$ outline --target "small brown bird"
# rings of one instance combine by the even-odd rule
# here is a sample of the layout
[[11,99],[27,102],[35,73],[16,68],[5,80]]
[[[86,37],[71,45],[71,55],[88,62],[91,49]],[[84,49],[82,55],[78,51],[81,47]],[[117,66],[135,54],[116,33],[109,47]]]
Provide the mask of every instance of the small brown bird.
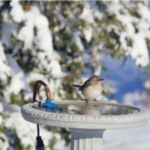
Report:
[[95,100],[96,102],[96,98],[100,95],[101,95],[102,91],[102,88],[101,81],[105,79],[102,79],[98,76],[96,75],[94,75],[91,77],[87,80],[86,80],[84,84],[80,86],[81,85],[74,85],[72,86],[78,87],[80,91],[81,91],[83,95],[86,99],[86,104],[88,104],[88,100]]

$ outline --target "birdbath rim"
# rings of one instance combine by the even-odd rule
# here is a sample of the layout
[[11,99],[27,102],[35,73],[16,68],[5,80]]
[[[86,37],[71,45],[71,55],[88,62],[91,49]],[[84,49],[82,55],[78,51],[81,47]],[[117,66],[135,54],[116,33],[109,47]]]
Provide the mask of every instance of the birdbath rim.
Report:
[[[133,106],[121,104],[109,102],[94,102],[94,105],[103,105],[118,106],[122,106],[131,108],[139,110],[137,113],[126,114],[120,115],[103,115],[99,116],[89,115],[84,115],[68,114],[60,113],[48,112],[40,110],[37,109],[32,106],[38,106],[38,103],[34,102],[36,103],[30,103],[26,104],[21,108],[21,112],[24,119],[30,122],[37,124],[46,125],[51,126],[68,128],[85,129],[109,129],[124,128],[128,128],[141,126],[147,124],[148,121],[150,117],[150,112],[144,108],[140,108]],[[61,104],[66,105],[79,104],[83,104],[86,102],[82,101],[75,101],[71,100],[69,101],[65,100],[67,101],[53,101],[56,105]]]

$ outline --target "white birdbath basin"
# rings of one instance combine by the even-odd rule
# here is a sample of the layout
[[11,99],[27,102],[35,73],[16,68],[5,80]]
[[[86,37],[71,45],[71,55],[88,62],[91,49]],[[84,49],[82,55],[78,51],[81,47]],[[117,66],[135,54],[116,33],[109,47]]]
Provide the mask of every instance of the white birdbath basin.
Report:
[[22,114],[25,120],[36,124],[68,128],[71,132],[71,150],[103,150],[103,134],[106,129],[128,128],[141,126],[147,124],[150,115],[149,111],[135,107],[126,105],[112,103],[108,102],[109,103],[99,102],[91,102],[86,106],[84,101],[61,101],[59,102],[57,101],[52,102],[57,105],[60,109],[55,109],[50,112],[46,112],[44,108],[42,108],[38,107],[38,103],[31,103],[24,105],[21,109]]

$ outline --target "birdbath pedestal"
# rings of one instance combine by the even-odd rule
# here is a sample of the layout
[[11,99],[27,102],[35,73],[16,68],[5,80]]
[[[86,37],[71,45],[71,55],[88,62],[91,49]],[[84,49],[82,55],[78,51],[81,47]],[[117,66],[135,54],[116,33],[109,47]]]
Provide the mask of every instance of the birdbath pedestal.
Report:
[[80,129],[70,128],[71,134],[71,150],[103,150],[103,132],[106,130],[104,129]]
[[[113,103],[107,102],[89,102],[89,107],[86,106],[84,101],[56,101],[52,102],[54,103],[60,108],[57,110],[53,110],[50,112],[46,112],[45,109],[42,109],[38,107],[38,103],[31,103],[24,105],[21,109],[22,115],[24,119],[35,124],[51,126],[68,128],[71,132],[71,146],[70,150],[103,150],[103,134],[106,129],[128,128],[141,126],[147,124],[147,123],[149,119],[150,115],[149,111],[135,107],[131,106]],[[86,111],[89,112],[91,107],[93,114],[86,114]]]

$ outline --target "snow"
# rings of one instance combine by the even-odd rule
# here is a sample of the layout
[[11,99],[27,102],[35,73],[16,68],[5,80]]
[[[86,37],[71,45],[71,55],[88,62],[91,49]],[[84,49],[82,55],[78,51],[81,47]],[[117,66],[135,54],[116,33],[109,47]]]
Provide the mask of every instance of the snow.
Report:
[[38,15],[35,21],[35,25],[37,28],[39,30],[43,28],[48,28],[48,24],[49,25],[48,21],[46,17],[42,15]]
[[85,38],[87,42],[90,42],[92,37],[92,31],[93,31],[92,27],[85,27],[87,28],[83,29],[83,31]]
[[1,116],[0,117],[0,126],[2,124],[3,120]]
[[150,146],[149,140],[150,138],[150,133],[149,135],[150,129],[150,120],[149,123],[147,125],[139,127],[126,129],[116,129],[106,130],[104,133],[104,137],[103,135],[104,141],[104,150],[137,150],[148,150]]
[[147,100],[148,102],[149,97],[146,92],[140,91],[136,91],[132,93],[128,93],[124,95],[123,100],[125,104],[134,105],[138,106],[142,106],[144,102],[145,103]]
[[26,50],[28,48],[31,48],[34,36],[33,30],[34,29],[29,26],[25,26],[23,27],[22,27],[17,36],[18,39],[22,41],[25,41]]
[[[122,24],[125,28],[125,31],[122,31],[118,34],[120,34],[120,39],[122,50],[123,48],[126,52],[126,54],[131,56],[135,61],[136,65],[140,65],[143,67],[147,66],[149,63],[149,58],[148,51],[146,43],[145,38],[150,38],[149,24],[149,20],[150,20],[148,16],[149,16],[150,12],[147,7],[140,3],[138,4],[139,10],[138,9],[139,13],[144,17],[141,19],[139,19],[130,15],[127,9],[123,9],[125,8],[117,2],[113,4],[113,9],[109,7],[111,7],[111,5],[109,5],[108,10],[110,13],[114,13],[116,16],[116,17]],[[133,43],[133,45],[132,46],[128,46],[126,40],[126,38],[131,38]],[[135,33],[135,28],[132,23],[136,23],[137,25],[138,31],[139,29],[138,33]],[[120,14],[119,11],[120,9],[124,10],[125,14]],[[146,12],[146,16],[145,14]]]
[[[79,16],[79,18],[85,20],[91,23],[94,23],[95,22],[93,16],[90,6],[86,3],[85,6],[80,16]],[[87,18],[88,18],[88,19]],[[87,19],[87,20],[86,19]]]
[[148,65],[149,63],[149,59],[148,50],[146,45],[146,41],[145,40],[143,36],[142,38],[142,34],[138,33],[139,34],[135,34],[137,35],[133,37],[134,41],[132,50],[131,50],[130,54],[134,60],[135,58],[136,60],[136,65],[140,65],[144,67]]
[[[7,150],[9,146],[9,145],[6,135],[5,137],[5,133],[4,135],[0,130],[0,142],[1,150]],[[0,113],[3,113],[3,107],[1,101],[0,102]],[[3,123],[3,119],[1,115],[0,117],[0,125],[1,127]],[[0,98],[1,100],[1,96]]]
[[138,5],[138,11],[139,13],[142,17],[143,18],[146,20],[150,23],[150,16],[149,18],[150,14],[150,11],[148,7],[144,7],[146,6],[141,3],[136,4]]
[[38,30],[36,40],[37,40],[37,44],[40,49],[43,50],[48,51],[49,55],[51,56],[53,51],[53,47],[51,33],[49,29],[47,28],[40,28],[42,29]]
[[108,102],[108,98],[106,97],[107,96],[101,95],[95,99],[98,101],[104,102]]
[[6,73],[8,76],[10,73],[10,68],[7,64],[7,60],[5,55],[3,47],[1,43],[1,40],[0,43],[0,64],[1,68],[0,72],[2,73]]
[[3,112],[3,107],[1,101],[0,104],[0,113]]
[[98,67],[94,67],[97,69],[95,69],[93,74],[99,76],[100,76],[101,70],[101,66],[99,65]]
[[54,150],[67,150],[69,148],[66,148],[65,143],[65,141],[63,140],[61,140],[54,145]]
[[2,84],[6,83],[7,80],[7,76],[10,76],[10,67],[8,66],[6,57],[4,51],[3,47],[1,43],[1,40],[0,42],[0,79]]
[[[18,33],[17,38],[22,41],[24,42],[24,50],[27,49],[32,50],[33,48],[33,44],[36,44],[39,49],[44,51],[38,53],[38,60],[44,60],[40,63],[44,66],[49,66],[48,61],[52,59],[53,52],[53,48],[52,37],[51,32],[49,28],[49,24],[47,19],[44,15],[40,14],[40,13],[39,9],[35,6],[31,6],[31,10],[30,10],[26,12],[23,11],[22,16],[13,16],[16,14],[13,12],[13,8],[17,8],[22,6],[17,2],[19,1],[12,1],[11,3],[13,13],[11,13],[11,14],[14,20],[15,18],[13,17],[19,17],[15,20],[21,20],[25,22],[25,26],[22,27]],[[50,69],[51,69],[52,74],[56,77],[60,76],[61,69],[59,64],[56,60],[53,64],[57,65],[57,70],[55,71],[54,72],[51,66],[51,63],[49,68]],[[37,35],[34,35],[33,28],[36,27],[37,33]],[[23,73],[22,75],[21,74],[17,77],[21,78],[21,76],[23,77]],[[40,64],[39,68],[42,69],[42,67]],[[19,90],[19,88],[17,92],[16,90],[15,93],[18,93]],[[23,85],[20,85],[20,87],[23,87]],[[48,60],[47,61],[46,58],[47,57]],[[48,71],[48,72],[51,71],[49,70]],[[20,84],[19,82],[18,84]]]
[[103,86],[104,87],[103,91],[105,91],[107,93],[114,93],[112,94],[117,93],[117,89],[113,87],[115,84],[115,82],[108,81],[107,80]]
[[[22,41],[24,41],[25,45],[25,49],[28,49],[26,48],[32,49],[32,45],[34,41],[35,42],[41,50],[47,51],[49,52],[44,55],[44,58],[48,53],[49,57],[52,55],[53,49],[52,38],[50,30],[48,26],[49,24],[47,19],[44,15],[40,14],[40,13],[37,7],[36,6],[32,6],[30,11],[26,12],[23,11],[22,6],[18,3],[19,2],[14,0],[14,1],[11,2],[12,9],[10,14],[13,18],[14,21],[18,22],[25,21],[25,26],[22,27],[18,34],[17,38]],[[33,27],[36,27],[37,31],[37,35],[38,36],[34,37]]]
[[13,93],[17,95],[17,93],[18,95],[21,89],[22,91],[22,89],[26,91],[29,91],[29,86],[27,82],[26,81],[24,73],[22,69],[21,69],[16,61],[12,56],[13,55],[7,55],[8,62],[10,67],[11,67],[11,75],[12,77],[11,82],[8,88],[8,92],[10,93],[14,92]]
[[34,80],[44,80],[45,82],[45,76],[41,74],[33,72],[31,72],[26,76],[26,80],[28,83],[33,81]]
[[23,20],[24,12],[21,5],[18,3],[18,0],[12,0],[10,4],[12,7],[11,12],[10,13],[13,18],[14,21],[18,23],[19,23]]
[[74,43],[78,46],[80,51],[83,51],[84,49],[84,47],[81,40],[78,32],[77,31],[73,33],[73,39]]
[[[17,95],[18,93],[19,95],[20,90],[24,89],[22,90],[28,91],[29,89],[29,87],[24,78],[24,74],[21,72],[17,73],[12,79],[9,87],[9,93],[13,93]],[[15,88],[14,86],[15,84]]]
[[94,13],[94,17],[100,20],[101,20],[103,15],[101,15],[103,14],[98,11],[95,11]]
[[[125,49],[126,49],[126,53],[130,55],[131,55],[132,59],[136,59],[135,60],[136,65],[140,65],[144,67],[148,65],[149,63],[149,58],[148,51],[145,39],[146,37],[150,37],[150,33],[150,32],[146,34],[149,34],[149,35],[143,34],[143,32],[140,32],[136,34],[129,32],[131,33],[127,33],[123,32],[122,33],[120,37],[120,41],[122,42],[122,48]],[[128,46],[127,45],[125,38],[128,37],[132,39],[133,41],[133,45],[132,47]]]
[[35,21],[36,17],[40,15],[40,11],[39,11],[38,7],[37,7],[33,5],[33,7],[32,5],[30,11],[24,12],[24,15],[23,20],[25,21],[25,25],[28,26],[34,27],[35,25]]
[[[94,17],[93,19],[92,9],[91,9],[89,4],[87,3],[86,2],[83,10],[80,16],[78,17],[81,19],[85,20],[90,23],[95,24]],[[88,26],[87,27],[83,29],[84,36],[87,42],[90,42],[92,37],[92,31],[93,31],[92,27]]]
[[60,77],[61,75],[61,67],[58,61],[56,60],[52,60],[49,66],[48,67],[48,71],[49,69],[53,77]]
[[150,80],[148,80],[144,82],[144,85],[146,89],[150,89]]
[[0,142],[1,150],[8,150],[9,148],[9,144],[7,140],[7,137],[5,136],[6,135],[0,132]]

